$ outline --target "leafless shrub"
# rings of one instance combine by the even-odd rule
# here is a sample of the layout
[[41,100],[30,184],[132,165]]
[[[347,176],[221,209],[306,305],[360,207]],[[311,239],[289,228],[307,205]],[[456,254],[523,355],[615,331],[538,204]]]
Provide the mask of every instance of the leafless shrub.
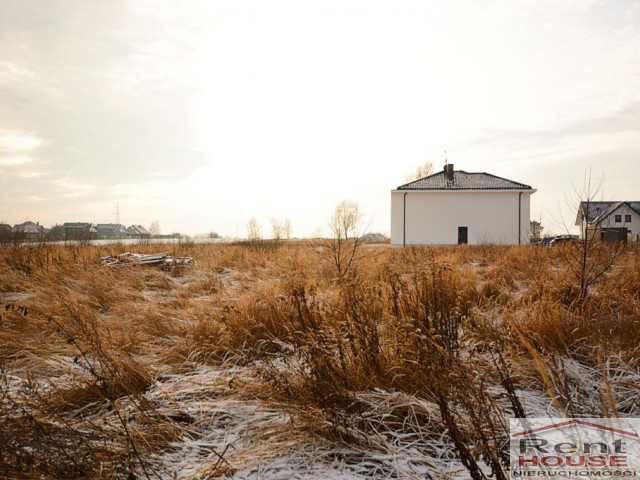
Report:
[[[339,276],[332,256],[321,258],[304,243],[291,241],[274,250],[254,250],[242,245],[212,244],[180,245],[181,252],[198,259],[190,274],[178,277],[156,269],[135,269],[104,272],[94,261],[103,254],[119,255],[123,246],[76,245],[0,248],[0,385],[0,423],[6,432],[26,431],[23,437],[0,436],[0,466],[13,477],[42,475],[48,467],[54,476],[84,477],[153,476],[162,454],[192,423],[158,409],[166,374],[174,378],[203,369],[257,369],[261,372],[245,388],[251,397],[283,408],[292,415],[292,423],[308,418],[313,433],[337,444],[397,453],[405,440],[444,452],[437,465],[465,466],[473,478],[503,475],[507,416],[545,414],[548,409],[573,415],[592,413],[631,415],[639,410],[634,396],[640,384],[638,362],[640,288],[637,249],[624,249],[608,272],[591,285],[579,309],[572,305],[579,286],[556,250],[494,246],[382,249],[374,256],[362,256]],[[203,394],[235,399],[238,381],[232,379],[214,388],[200,384]],[[228,450],[218,465],[208,471],[222,473],[233,463]],[[385,474],[403,476],[387,464]]]
[[433,163],[428,161],[416,167],[416,168],[404,177],[405,183],[408,183],[428,176],[434,173]]
[[[600,226],[596,225],[593,231],[590,230],[588,221],[583,221],[581,225],[581,238],[577,245],[573,244],[563,245],[556,249],[559,257],[563,261],[574,278],[577,286],[577,293],[575,300],[577,307],[581,306],[587,298],[590,288],[605,274],[610,270],[622,252],[623,242],[605,242],[600,239]],[[572,202],[575,210],[583,214],[590,211],[590,204],[601,194],[604,178],[597,183],[592,182],[590,171],[585,174],[583,185],[580,189],[574,187]]]
[[366,255],[361,252],[361,247],[364,242],[362,237],[366,229],[363,215],[357,203],[345,199],[336,206],[328,224],[329,230],[328,238],[321,241],[319,246],[314,249],[321,258],[335,266],[338,277],[342,278],[351,270],[353,266]]

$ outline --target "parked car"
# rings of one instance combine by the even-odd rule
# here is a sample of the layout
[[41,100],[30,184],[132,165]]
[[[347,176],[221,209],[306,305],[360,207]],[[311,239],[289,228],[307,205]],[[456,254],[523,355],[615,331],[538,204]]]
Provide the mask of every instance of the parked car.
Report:
[[562,235],[558,235],[551,237],[546,237],[537,242],[536,241],[536,245],[545,246],[549,246],[568,243],[575,243],[579,242],[579,237],[575,235],[564,234]]
[[536,245],[544,246],[548,246],[550,242],[555,238],[553,237],[545,237],[543,238],[537,242],[536,241]]
[[579,241],[578,237],[574,235],[558,235],[560,236],[553,237],[549,243],[549,246],[560,245],[558,244],[574,243],[578,243]]

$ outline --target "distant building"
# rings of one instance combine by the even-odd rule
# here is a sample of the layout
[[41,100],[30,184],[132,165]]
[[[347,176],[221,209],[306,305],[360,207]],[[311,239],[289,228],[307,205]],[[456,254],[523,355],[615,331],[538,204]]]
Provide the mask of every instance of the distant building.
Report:
[[122,239],[127,238],[127,230],[124,225],[118,224],[96,224],[97,236],[98,239]]
[[69,222],[62,224],[65,232],[65,241],[84,241],[93,240],[97,238],[97,229],[93,224],[85,222]]
[[586,235],[591,239],[594,235],[596,240],[607,241],[637,241],[640,233],[640,202],[634,201],[584,201],[579,204],[575,225],[580,227],[582,239]]
[[38,224],[39,222],[28,221],[15,226],[10,230],[13,237],[13,241],[20,242],[37,242],[45,240],[48,230]]
[[391,191],[391,244],[397,246],[435,244],[475,244],[488,243],[514,245],[529,244],[530,212],[530,196],[537,191],[530,186],[486,173],[469,173],[461,170],[455,172],[452,164],[447,164],[441,172],[410,182]]
[[12,228],[9,224],[0,223],[0,244],[7,244],[11,242],[13,238],[12,232]]
[[150,238],[151,234],[146,228],[141,225],[132,225],[126,229],[126,233],[129,238],[137,238],[139,239]]

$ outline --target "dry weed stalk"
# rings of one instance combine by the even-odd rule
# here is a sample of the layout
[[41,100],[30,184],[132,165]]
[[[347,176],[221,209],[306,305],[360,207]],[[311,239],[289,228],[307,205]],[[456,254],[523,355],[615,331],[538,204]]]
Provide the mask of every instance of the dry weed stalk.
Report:
[[[558,250],[483,245],[478,247],[378,249],[375,256],[366,255],[336,275],[336,266],[323,260],[305,244],[287,242],[277,249],[256,252],[239,245],[178,244],[179,253],[198,259],[192,271],[163,272],[150,268],[105,273],[94,261],[100,256],[121,254],[125,246],[84,246],[0,247],[0,379],[0,420],[8,431],[28,431],[21,444],[0,439],[0,463],[12,476],[38,474],[58,460],[62,468],[98,478],[134,473],[154,477],[158,463],[149,462],[150,455],[159,456],[191,423],[166,414],[157,399],[150,401],[147,391],[159,382],[160,372],[176,375],[214,364],[224,368],[259,368],[266,382],[257,381],[250,394],[310,419],[320,436],[361,449],[409,449],[404,441],[415,441],[431,456],[430,445],[441,444],[447,462],[459,461],[476,478],[505,476],[506,416],[542,415],[552,410],[577,416],[587,414],[632,415],[640,410],[633,398],[640,384],[638,361],[640,268],[637,248],[621,251],[613,267],[588,286],[588,295],[576,306],[580,291]],[[228,466],[222,447],[210,473],[223,473]],[[528,389],[547,399],[543,408],[522,394]],[[234,395],[233,378],[227,390],[216,390],[211,396]],[[142,253],[153,253],[154,245],[139,245]],[[378,471],[394,472],[389,464]],[[32,447],[42,461],[29,454]]]

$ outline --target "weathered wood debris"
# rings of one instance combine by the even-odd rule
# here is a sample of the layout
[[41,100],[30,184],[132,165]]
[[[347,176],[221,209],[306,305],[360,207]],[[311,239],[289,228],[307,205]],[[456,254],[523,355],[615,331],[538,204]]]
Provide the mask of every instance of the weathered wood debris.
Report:
[[176,257],[172,256],[167,252],[152,254],[143,254],[126,252],[121,254],[116,257],[112,256],[104,256],[99,258],[99,262],[104,266],[111,268],[115,268],[140,265],[157,265],[164,269],[168,269],[174,267],[191,267],[194,263],[193,257]]

